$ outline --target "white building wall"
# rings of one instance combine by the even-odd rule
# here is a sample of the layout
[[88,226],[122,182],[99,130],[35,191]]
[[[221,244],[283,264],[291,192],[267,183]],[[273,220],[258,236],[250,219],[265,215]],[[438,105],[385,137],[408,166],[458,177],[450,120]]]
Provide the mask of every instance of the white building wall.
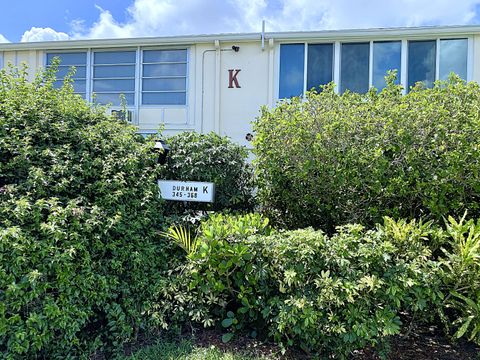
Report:
[[474,38],[472,42],[471,40],[472,48],[469,52],[470,54],[472,74],[472,80],[477,82],[480,83],[480,35],[476,35],[472,37]]
[[[186,106],[136,106],[134,120],[141,133],[155,132],[163,125],[165,134],[170,135],[182,131],[196,131],[206,133],[214,131],[220,134],[229,136],[235,141],[250,147],[245,135],[253,132],[251,124],[259,114],[260,106],[273,104],[275,93],[273,48],[267,42],[262,50],[261,39],[253,41],[200,43],[188,45],[189,53],[188,63],[187,102]],[[3,65],[10,63],[16,66],[26,63],[29,67],[29,78],[33,79],[35,72],[45,66],[47,51],[42,49],[37,50],[5,51]],[[240,87],[229,88],[229,70],[240,70],[236,78]],[[239,46],[239,52],[232,51],[232,46]],[[85,47],[78,50],[89,51]]]
[[[163,123],[165,135],[171,134],[181,131],[196,131],[206,133],[212,131],[229,136],[238,143],[250,146],[245,136],[252,131],[252,123],[259,114],[262,105],[274,106],[278,97],[280,48],[282,43],[334,43],[334,81],[338,84],[340,77],[340,48],[342,42],[354,42],[392,40],[401,40],[403,45],[401,81],[404,86],[406,82],[407,45],[409,40],[452,38],[469,38],[469,59],[468,80],[480,81],[480,29],[449,27],[444,28],[396,29],[383,29],[359,31],[278,33],[267,34],[263,48],[260,34],[213,35],[204,37],[98,40],[87,41],[14,44],[0,44],[0,55],[3,55],[3,67],[10,63],[19,67],[24,62],[30,66],[29,77],[33,79],[35,71],[45,65],[46,53],[50,51],[58,52],[75,50],[90,51],[109,49],[135,49],[188,48],[187,99],[186,105],[170,106],[143,106],[139,104],[132,108],[135,113],[133,122],[142,133],[155,132]],[[239,87],[234,86],[229,89],[229,70],[239,70],[237,77]],[[232,51],[232,45],[240,48],[238,52]],[[137,84],[141,84],[141,79],[137,79]],[[137,63],[137,67],[141,67],[142,63]]]
[[[262,49],[260,40],[252,42],[222,42],[198,45],[195,48],[195,70],[190,79],[192,84],[190,88],[194,93],[194,127],[196,131],[206,133],[213,131],[231,137],[234,141],[249,146],[246,135],[252,132],[251,122],[258,116],[260,107],[269,104],[269,87],[273,81],[270,77],[272,73],[269,68],[269,52]],[[229,70],[234,74],[240,69],[236,77],[239,87],[232,80],[232,87],[229,88],[230,77]],[[232,51],[232,46],[239,46],[239,52]]]

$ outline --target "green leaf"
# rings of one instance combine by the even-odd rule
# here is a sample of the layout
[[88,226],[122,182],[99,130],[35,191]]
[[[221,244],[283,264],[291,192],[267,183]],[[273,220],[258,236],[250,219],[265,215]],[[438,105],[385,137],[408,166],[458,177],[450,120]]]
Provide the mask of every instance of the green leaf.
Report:
[[233,323],[233,319],[231,318],[227,318],[223,320],[222,323],[221,323],[224,328],[226,328],[230,327]]
[[232,333],[226,333],[222,335],[222,342],[225,343],[229,342],[233,337],[235,335]]
[[470,324],[474,317],[473,315],[471,316],[469,316],[459,329],[457,331],[454,335],[456,339],[463,337],[467,330],[470,325]]

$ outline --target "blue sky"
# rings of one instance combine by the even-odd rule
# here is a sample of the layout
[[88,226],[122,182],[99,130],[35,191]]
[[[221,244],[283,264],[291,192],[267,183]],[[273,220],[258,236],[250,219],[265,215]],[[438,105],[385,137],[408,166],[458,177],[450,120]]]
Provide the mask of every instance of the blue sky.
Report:
[[8,1],[9,5],[2,6],[0,28],[0,33],[13,42],[19,42],[24,32],[32,27],[37,27],[41,28],[48,27],[55,29],[57,31],[68,33],[71,29],[71,22],[80,19],[85,20],[85,25],[90,26],[97,20],[100,12],[94,5],[97,5],[112,12],[112,15],[120,21],[126,21],[126,8],[134,1],[128,0],[28,0],[24,1],[20,0]]
[[245,32],[260,31],[262,18],[266,20],[268,31],[307,30],[409,26],[480,24],[480,0],[302,0],[22,0],[1,0],[0,40],[13,42],[91,38],[105,38],[234,32]]

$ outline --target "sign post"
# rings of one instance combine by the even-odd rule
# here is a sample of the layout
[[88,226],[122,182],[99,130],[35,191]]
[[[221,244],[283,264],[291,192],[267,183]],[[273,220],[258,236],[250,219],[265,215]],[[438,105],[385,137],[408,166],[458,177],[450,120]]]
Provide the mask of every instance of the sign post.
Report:
[[200,182],[169,180],[158,180],[158,183],[160,190],[161,197],[166,200],[196,202],[205,202],[214,203],[215,187],[214,183],[204,182]]

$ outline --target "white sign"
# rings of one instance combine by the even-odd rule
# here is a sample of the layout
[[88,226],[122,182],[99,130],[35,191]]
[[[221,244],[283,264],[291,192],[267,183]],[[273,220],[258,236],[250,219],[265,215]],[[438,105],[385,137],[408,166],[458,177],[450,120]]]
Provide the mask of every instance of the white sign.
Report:
[[158,184],[160,189],[161,197],[166,200],[200,202],[214,202],[214,183],[200,182],[188,182],[172,180],[158,180]]

